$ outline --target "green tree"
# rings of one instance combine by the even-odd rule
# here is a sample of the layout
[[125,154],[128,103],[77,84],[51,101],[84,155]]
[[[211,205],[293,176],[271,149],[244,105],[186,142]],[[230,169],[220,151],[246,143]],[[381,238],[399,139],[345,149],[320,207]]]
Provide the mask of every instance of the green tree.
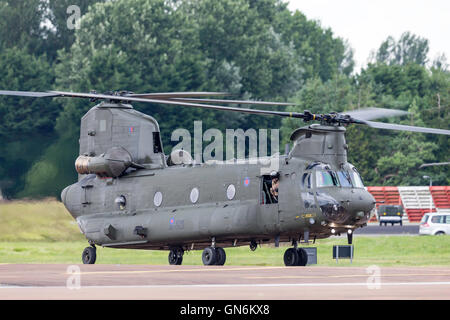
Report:
[[382,63],[393,65],[393,64],[402,65],[412,63],[424,66],[428,61],[427,57],[429,50],[428,40],[408,32],[404,32],[401,36],[399,40],[397,41],[391,36],[386,39],[381,45],[376,54],[376,61]]
[[[39,157],[54,138],[52,135],[55,121],[61,109],[58,105],[50,100],[6,97],[0,97],[0,188],[7,197],[11,197],[24,186],[24,175],[31,166],[34,160]],[[3,50],[0,54],[0,88],[6,88],[13,90],[43,91],[51,87],[54,80],[54,75],[49,65],[44,57],[37,58],[27,53],[26,49],[12,48]]]

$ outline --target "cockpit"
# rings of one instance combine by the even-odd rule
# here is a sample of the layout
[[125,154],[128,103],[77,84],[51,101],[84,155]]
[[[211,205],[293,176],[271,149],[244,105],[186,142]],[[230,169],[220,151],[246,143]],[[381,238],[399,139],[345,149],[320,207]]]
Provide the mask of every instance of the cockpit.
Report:
[[313,163],[307,167],[301,181],[303,188],[307,189],[311,189],[313,186],[313,182],[315,182],[315,188],[335,187],[352,188],[364,188],[364,185],[360,175],[354,166],[350,165],[349,164],[347,168],[343,168],[338,171],[334,171],[328,165],[319,163]]

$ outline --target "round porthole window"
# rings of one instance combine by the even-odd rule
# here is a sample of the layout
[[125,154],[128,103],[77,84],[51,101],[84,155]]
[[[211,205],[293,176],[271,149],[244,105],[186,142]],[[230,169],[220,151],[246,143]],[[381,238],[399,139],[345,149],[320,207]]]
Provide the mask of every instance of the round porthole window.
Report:
[[198,201],[199,195],[199,189],[197,188],[193,188],[191,191],[190,195],[190,199],[192,203],[196,203]]
[[154,205],[157,207],[159,207],[162,203],[163,198],[162,193],[158,191],[158,192],[155,193],[154,198]]
[[226,194],[227,192],[227,197],[230,201],[231,200],[235,197],[236,191],[235,186],[232,184],[230,184],[227,188]]

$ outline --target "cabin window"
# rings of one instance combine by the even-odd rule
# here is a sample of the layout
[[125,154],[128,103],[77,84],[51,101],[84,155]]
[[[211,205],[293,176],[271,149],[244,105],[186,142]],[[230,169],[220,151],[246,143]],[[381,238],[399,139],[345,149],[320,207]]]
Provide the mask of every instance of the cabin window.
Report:
[[154,194],[154,205],[157,207],[161,206],[163,200],[163,196],[161,192],[159,191]]
[[230,184],[227,188],[226,192],[228,200],[232,200],[235,196],[236,192],[235,186],[232,184]]
[[190,195],[190,200],[193,204],[197,203],[197,202],[199,198],[199,189],[195,187],[195,188],[192,189]]

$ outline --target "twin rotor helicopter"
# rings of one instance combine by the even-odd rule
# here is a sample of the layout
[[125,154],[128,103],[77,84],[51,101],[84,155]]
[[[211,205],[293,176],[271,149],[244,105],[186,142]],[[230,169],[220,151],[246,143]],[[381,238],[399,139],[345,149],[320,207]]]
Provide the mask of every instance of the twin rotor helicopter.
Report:
[[[291,242],[293,246],[285,251],[284,262],[286,266],[305,266],[308,261],[306,251],[298,245],[346,232],[350,244],[354,230],[367,224],[376,201],[365,188],[357,169],[347,161],[348,146],[345,139],[346,125],[365,125],[373,128],[450,135],[449,130],[409,126],[371,121],[380,118],[405,115],[404,111],[373,108],[342,113],[314,114],[308,111],[301,113],[263,110],[224,106],[217,104],[293,105],[289,103],[212,99],[207,97],[228,95],[220,92],[187,92],[136,94],[127,92],[99,94],[95,93],[0,91],[0,95],[40,98],[70,97],[101,101],[81,118],[79,157],[74,161],[79,180],[62,191],[61,199],[90,244],[82,253],[82,263],[93,264],[96,260],[96,246],[115,248],[152,250],[169,250],[168,260],[171,265],[181,265],[185,251],[202,250],[203,265],[224,265],[227,259],[224,248],[248,245],[253,251],[260,244]],[[185,150],[174,150],[168,157],[164,152],[158,123],[153,117],[137,111],[131,106],[131,102],[138,102],[200,108],[223,111],[296,118],[306,122],[318,121],[294,131],[290,138],[294,145],[289,154],[260,158],[256,161],[237,160],[207,163],[196,163]],[[276,166],[267,166],[268,161]]]

